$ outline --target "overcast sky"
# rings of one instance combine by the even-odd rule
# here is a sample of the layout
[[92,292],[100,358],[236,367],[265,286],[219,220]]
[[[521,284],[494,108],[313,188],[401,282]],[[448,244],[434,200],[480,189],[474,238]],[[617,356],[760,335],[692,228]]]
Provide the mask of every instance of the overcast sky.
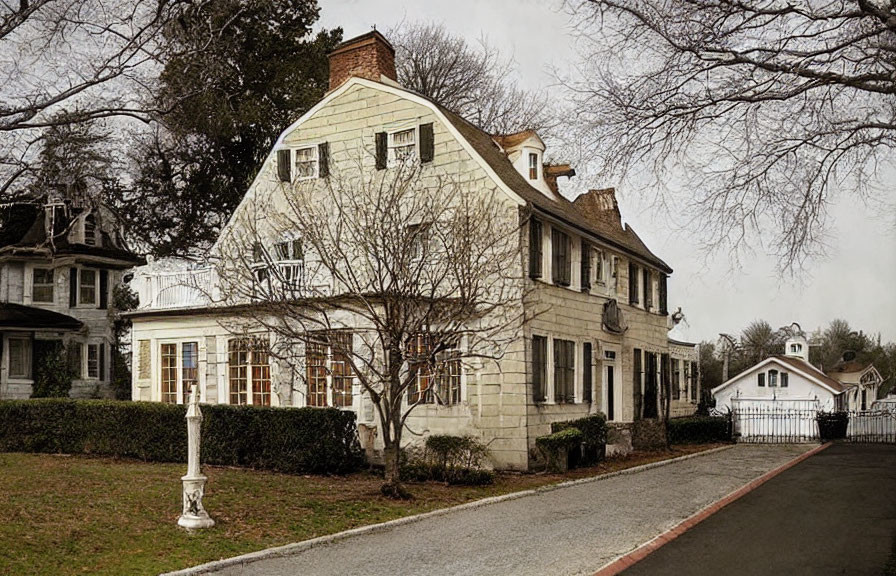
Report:
[[[669,284],[669,309],[682,308],[689,324],[680,335],[694,341],[716,339],[719,332],[738,332],[754,319],[764,318],[775,328],[798,322],[806,331],[825,326],[834,318],[846,318],[853,328],[880,334],[884,340],[896,340],[896,217],[893,212],[896,182],[886,191],[891,204],[867,206],[844,192],[830,209],[831,219],[827,257],[809,262],[800,278],[777,277],[774,259],[760,253],[744,259],[735,270],[723,255],[709,259],[697,250],[695,240],[671,225],[666,217],[649,208],[650,190],[638,190],[624,182],[577,182],[583,189],[616,186],[624,222],[631,224],[648,246],[675,269]],[[320,0],[322,28],[343,27],[345,39],[367,32],[374,25],[383,32],[405,20],[442,22],[450,31],[473,41],[485,35],[488,41],[517,62],[521,83],[529,87],[546,87],[554,83],[549,71],[552,66],[564,69],[576,59],[569,17],[558,9],[558,2],[530,0],[453,0],[449,2],[395,0]]]

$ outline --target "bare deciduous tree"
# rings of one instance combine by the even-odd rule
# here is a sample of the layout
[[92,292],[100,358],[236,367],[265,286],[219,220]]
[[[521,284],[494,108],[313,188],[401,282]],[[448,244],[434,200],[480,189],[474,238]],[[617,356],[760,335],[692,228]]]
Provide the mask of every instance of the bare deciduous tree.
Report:
[[474,47],[461,37],[450,33],[440,24],[415,23],[403,25],[390,32],[396,51],[396,66],[399,82],[466,118],[491,134],[507,134],[533,128],[543,136],[549,135],[558,122],[546,91],[527,91],[519,87],[513,77],[514,67],[511,59],[505,59],[496,48],[483,39]]
[[803,0],[687,1],[649,0],[571,0],[567,3],[578,23],[581,45],[589,47],[579,78],[567,80],[583,124],[587,143],[599,150],[605,173],[618,176],[646,166],[660,185],[675,178],[691,197],[695,224],[706,231],[710,249],[728,248],[734,255],[755,241],[778,256],[781,268],[792,270],[823,247],[827,206],[839,189],[859,200],[870,193],[880,199],[896,143],[896,5],[885,0],[860,0],[853,2]]
[[[413,409],[425,403],[453,404],[460,400],[459,367],[497,370],[497,363],[523,326],[523,284],[519,247],[519,215],[493,190],[476,190],[424,172],[417,165],[337,174],[292,186],[284,185],[269,198],[253,198],[222,238],[217,266],[222,301],[245,305],[231,332],[262,326],[272,337],[271,354],[287,365],[296,378],[288,394],[306,394],[307,405],[346,405],[346,375],[355,379],[363,395],[375,406],[385,449],[385,495],[404,496],[399,475],[399,447]],[[314,359],[328,357],[331,365]]]
[[23,176],[27,176],[39,150],[43,128],[77,123],[114,116],[124,116],[146,121],[150,80],[156,72],[154,66],[164,51],[160,32],[177,13],[182,2],[111,0],[23,0],[17,3],[4,2],[0,7],[0,149],[0,200],[13,198],[12,188]]

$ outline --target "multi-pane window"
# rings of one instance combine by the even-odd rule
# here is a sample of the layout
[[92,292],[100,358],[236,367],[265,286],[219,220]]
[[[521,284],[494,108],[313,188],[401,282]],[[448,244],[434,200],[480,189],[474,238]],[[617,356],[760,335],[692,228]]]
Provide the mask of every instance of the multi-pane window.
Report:
[[11,338],[8,340],[9,354],[9,377],[26,379],[31,377],[31,344],[30,340],[21,338]]
[[575,343],[572,341],[554,339],[554,401],[558,403],[571,403],[575,401],[574,382],[575,348]]
[[536,402],[542,402],[546,400],[547,363],[547,339],[542,336],[533,336],[532,358],[533,376],[533,400]]
[[781,372],[783,373],[780,373],[780,387],[784,388],[789,386],[789,374],[785,372]]
[[353,373],[350,360],[353,333],[345,331],[333,331],[331,332],[314,334],[306,344],[306,361],[307,405],[318,407],[331,406],[340,407],[352,407],[352,393]]
[[252,349],[250,350],[251,358],[251,375],[252,401],[253,405],[268,406],[271,404],[271,383],[269,350],[265,342],[259,339],[254,339]]
[[177,345],[172,343],[168,344],[161,344],[161,401],[165,403],[177,404]]
[[420,223],[406,226],[408,235],[410,256],[411,261],[418,261],[424,258],[428,252],[431,244],[431,232],[429,223]]
[[528,159],[529,177],[530,180],[536,180],[538,177],[538,155],[535,153],[529,153]]
[[96,237],[97,230],[96,217],[92,214],[88,214],[84,220],[84,243],[93,246],[97,244]]
[[303,244],[301,239],[295,239],[281,242],[274,245],[274,254],[277,260],[276,264],[277,276],[283,284],[289,287],[298,287],[302,285],[304,274],[304,251]]
[[87,378],[94,379],[100,379],[100,344],[88,344],[87,349]]
[[766,374],[763,372],[761,372],[757,374],[757,385],[760,387],[765,387],[765,382]]
[[327,362],[327,343],[323,341],[315,340],[307,342],[305,351],[306,359],[307,405],[317,407],[324,407],[328,405],[326,390],[327,370],[326,366]]
[[777,387],[777,382],[778,372],[775,370],[769,370],[768,375],[768,387]]
[[393,162],[399,162],[409,160],[414,158],[416,153],[415,138],[415,129],[411,128],[389,134],[389,160]]
[[239,338],[228,341],[228,364],[229,396],[230,404],[239,405],[247,404],[270,405],[271,398],[269,352],[267,340],[260,338]]
[[569,286],[571,279],[570,236],[562,231],[552,227],[552,278],[554,283],[563,286]]
[[81,269],[79,277],[79,304],[86,305],[95,305],[97,302],[97,271],[89,269]]
[[317,147],[309,147],[294,150],[295,166],[295,178],[299,180],[314,178],[317,176],[318,166]]
[[194,342],[184,342],[182,345],[181,374],[183,403],[188,403],[193,386],[196,385],[198,394],[198,343]]
[[679,400],[681,395],[681,366],[682,360],[677,359],[673,359],[672,362],[673,373],[672,378],[672,400]]
[[447,346],[451,350],[435,353],[436,336],[428,334],[420,334],[407,339],[406,352],[409,372],[414,377],[408,387],[408,403],[439,403],[449,405],[461,402],[461,355],[454,346]]
[[32,295],[32,302],[52,303],[54,300],[54,269],[33,268]]

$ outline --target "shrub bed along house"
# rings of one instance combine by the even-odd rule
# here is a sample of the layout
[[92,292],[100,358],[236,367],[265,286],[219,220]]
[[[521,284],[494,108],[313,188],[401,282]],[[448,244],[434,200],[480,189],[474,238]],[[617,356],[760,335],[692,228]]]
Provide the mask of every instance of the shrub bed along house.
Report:
[[689,417],[670,419],[667,423],[667,436],[670,444],[695,444],[721,442],[731,442],[731,422],[729,417],[721,416],[693,416]]
[[[158,403],[59,399],[0,401],[0,451],[106,455],[162,462],[185,462],[187,453],[185,406]],[[345,473],[357,469],[361,463],[354,413],[332,409],[310,408],[281,408],[217,405],[203,405],[201,457],[203,463],[258,468],[290,473]]]
[[580,453],[573,450],[570,454],[570,468],[579,465],[592,465],[605,458],[608,433],[608,427],[605,415],[598,413],[577,420],[552,423],[551,430],[553,434],[571,428],[577,429],[583,433]]
[[547,470],[553,472],[566,472],[569,467],[570,459],[569,455],[581,450],[584,434],[578,428],[570,427],[549,435],[536,438],[536,446],[545,457]]
[[846,438],[849,420],[849,413],[844,411],[836,412],[818,412],[816,416],[816,420],[818,424],[820,439],[823,441]]
[[494,472],[480,468],[487,454],[487,449],[475,438],[468,436],[433,435],[426,438],[423,454],[417,460],[405,463],[401,470],[401,477],[406,480],[422,481],[433,480],[458,485],[486,485],[494,482]]

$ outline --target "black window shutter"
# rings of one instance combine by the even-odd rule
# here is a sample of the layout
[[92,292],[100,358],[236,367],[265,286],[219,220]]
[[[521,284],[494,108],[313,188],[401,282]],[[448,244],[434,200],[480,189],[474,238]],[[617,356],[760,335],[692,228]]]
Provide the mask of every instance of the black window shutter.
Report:
[[539,336],[534,336],[532,341],[533,343],[532,357],[533,375],[533,400],[536,402],[543,402],[546,398],[545,382],[546,378],[546,357],[547,341],[545,337]]
[[659,278],[659,310],[661,314],[668,314],[667,291],[667,284],[668,276],[665,274],[661,274]]
[[583,402],[588,403],[592,403],[592,345],[589,341],[583,344]]
[[638,266],[633,262],[629,261],[629,300],[630,304],[638,304]]
[[581,248],[581,283],[582,291],[588,291],[591,287],[591,283],[590,279],[591,275],[591,254],[590,245],[582,239]]
[[644,306],[645,310],[649,310],[651,306],[652,302],[652,286],[651,271],[646,268],[643,271],[643,282],[644,290],[643,288],[644,298]]
[[529,274],[531,278],[540,278],[542,275],[542,223],[534,218],[529,220]]
[[329,166],[329,142],[323,142],[318,145],[318,164],[319,162],[318,173],[319,177],[324,178],[328,177],[330,173]]
[[291,173],[290,150],[286,149],[287,150],[279,150],[277,156],[277,168],[279,180],[283,182],[291,182]]
[[108,287],[108,270],[100,270],[99,275],[100,286],[99,287],[99,309],[108,309],[108,298],[109,294]]
[[74,267],[70,269],[69,281],[70,293],[70,301],[69,305],[71,309],[77,306],[78,280],[78,269]]
[[422,163],[431,162],[434,157],[434,142],[433,123],[421,124],[419,128],[420,140],[420,159]]
[[379,170],[385,169],[387,165],[387,132],[378,132],[375,136],[376,158],[376,169]]
[[106,380],[105,373],[105,352],[106,346],[104,341],[98,345],[99,351],[99,371],[98,378],[101,380]]
[[641,419],[642,381],[641,377],[642,371],[642,353],[641,349],[635,348],[633,350],[633,369],[632,373],[633,381],[633,389],[634,419]]

